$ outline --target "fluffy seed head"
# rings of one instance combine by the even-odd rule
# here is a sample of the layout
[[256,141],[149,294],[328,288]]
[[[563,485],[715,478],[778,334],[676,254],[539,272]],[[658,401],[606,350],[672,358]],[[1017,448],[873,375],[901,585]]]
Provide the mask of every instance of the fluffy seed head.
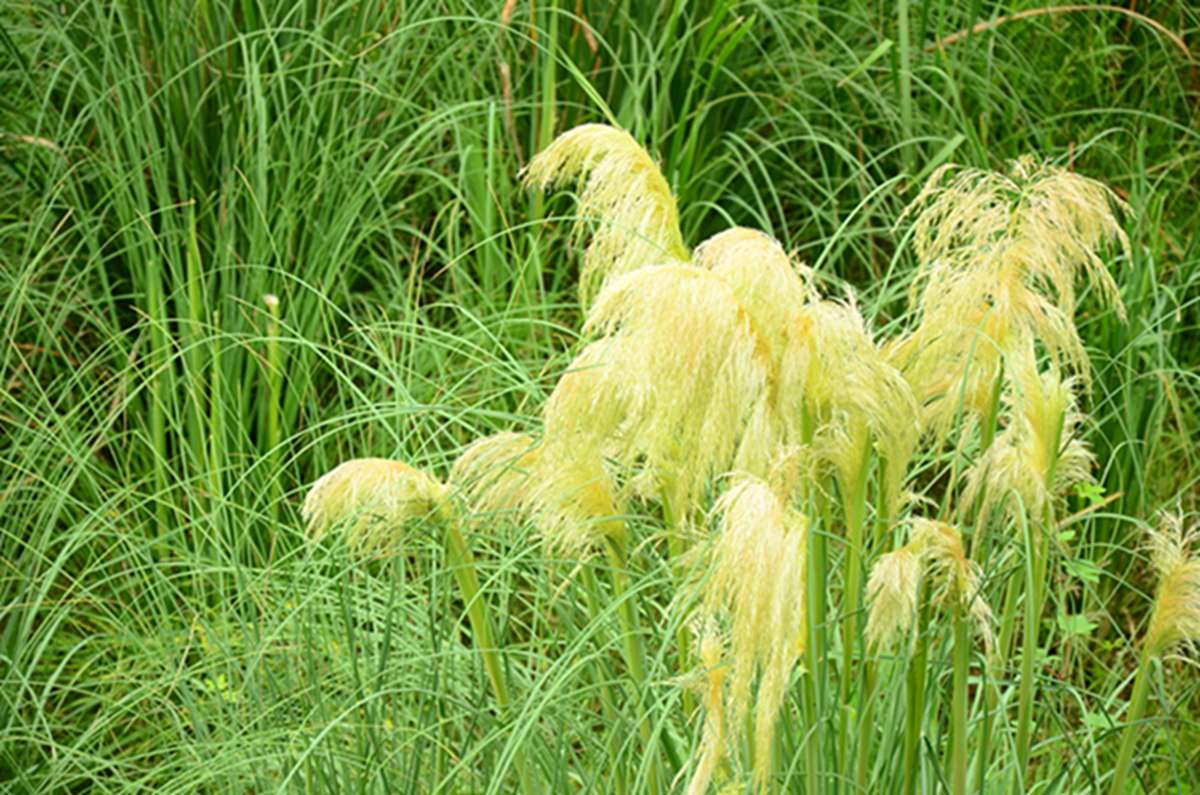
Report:
[[876,650],[887,646],[910,631],[916,612],[922,573],[922,550],[914,541],[906,545],[880,556],[873,567],[867,583],[866,592],[867,600],[870,606],[866,632],[869,649]]
[[723,660],[725,643],[716,621],[709,620],[700,644],[700,662],[703,678],[702,700],[705,716],[698,762],[687,790],[687,795],[705,795],[724,753],[726,729],[724,695],[728,669]]
[[1014,514],[1023,506],[1028,515],[1040,518],[1053,501],[1077,483],[1090,481],[1094,457],[1079,435],[1084,416],[1076,408],[1073,379],[1064,380],[1053,370],[1039,373],[1032,350],[1028,349],[1024,355],[1010,360],[1011,386],[1004,399],[1009,406],[1004,418],[1006,425],[991,446],[967,473],[964,502],[971,505],[982,495],[981,515],[986,516],[994,505],[1004,504]]
[[445,486],[429,474],[399,461],[367,457],[344,462],[317,480],[310,489],[302,506],[302,516],[314,540],[318,539],[333,525],[346,521],[348,540],[361,551],[369,551],[386,546],[395,538],[396,530],[406,522],[448,510]]
[[909,543],[878,558],[867,583],[867,597],[870,605],[866,632],[869,648],[879,649],[908,634],[915,617],[921,584],[927,575],[936,587],[935,598],[941,604],[958,604],[970,615],[986,649],[993,647],[993,613],[981,594],[981,573],[978,564],[968,558],[958,529],[945,523],[915,517],[910,528]]
[[728,615],[730,627],[730,679],[728,725],[741,726],[749,705],[751,687],[757,673],[759,682],[755,704],[755,780],[760,789],[766,787],[776,720],[794,666],[802,651],[805,614],[805,559],[807,527],[803,516],[786,505],[764,481],[748,477],[736,479],[718,501],[713,511],[721,517],[714,553],[714,562],[706,587],[705,600],[711,613]]
[[564,445],[548,441],[538,445],[529,436],[513,433],[501,433],[478,440],[466,449],[452,468],[450,482],[461,489],[473,510],[479,512],[514,511],[534,524],[551,552],[575,556],[585,555],[606,535],[622,539],[626,529],[619,518],[611,483],[600,456],[589,450],[574,450]]
[[530,162],[523,176],[527,184],[541,189],[577,181],[581,186],[578,196],[580,218],[576,225],[576,239],[581,242],[591,231],[591,239],[586,248],[580,283],[581,298],[586,302],[607,279],[646,265],[672,261],[687,261],[689,254],[680,232],[676,201],[666,180],[649,154],[626,131],[600,124],[585,124],[564,132]]
[[800,420],[806,416],[823,438],[822,444],[844,485],[854,480],[866,464],[867,438],[872,439],[881,456],[888,462],[888,477],[884,485],[888,506],[894,511],[900,499],[902,480],[920,437],[916,403],[909,384],[872,340],[855,305],[824,300],[806,303],[790,326],[780,369],[779,403],[784,420],[790,424],[789,437],[804,443],[812,441]]
[[1025,157],[1011,162],[1008,175],[950,165],[937,169],[905,214],[915,214],[914,243],[921,265],[920,277],[929,278],[934,263],[949,263],[960,269],[988,268],[1017,270],[1028,288],[1040,291],[1069,318],[1075,313],[1075,280],[1083,274],[1097,290],[1101,299],[1124,314],[1116,285],[1098,253],[1106,243],[1117,242],[1128,255],[1129,243],[1113,208],[1127,209],[1116,195],[1101,183],[1063,169]]
[[1128,254],[1128,241],[1113,211],[1122,203],[1101,183],[1025,157],[1012,163],[1008,175],[951,166],[940,168],[905,213],[915,215],[914,243],[920,263],[912,294],[920,325],[892,348],[893,360],[914,386],[926,425],[944,432],[961,406],[983,418],[992,408],[995,381],[1007,354],[1036,341],[1045,346],[1055,367],[1067,367],[1086,380],[1089,374],[1088,361],[1073,321],[1076,304],[1075,282],[1084,275],[1103,301],[1125,317],[1116,285],[1098,254],[1105,244],[1116,240]]
[[527,435],[510,432],[503,432],[480,438],[466,447],[452,466],[448,482],[463,494],[472,512],[485,513],[521,510],[526,498],[529,476],[538,463],[540,452],[534,440]]
[[1200,536],[1196,529],[1185,531],[1181,517],[1175,514],[1163,513],[1158,528],[1150,530],[1147,544],[1152,565],[1158,577],[1158,585],[1152,617],[1146,643],[1148,653],[1153,656],[1163,656],[1179,645],[1194,645],[1200,642],[1200,557],[1195,548]]
[[766,233],[742,227],[734,227],[710,238],[696,248],[693,259],[694,263],[722,278],[731,288],[735,297],[750,315],[765,344],[771,351],[776,368],[784,346],[787,329],[812,293],[810,286],[811,272],[807,267],[795,264],[776,240]]
[[[612,280],[598,295],[584,330],[604,336],[599,371],[589,382],[587,400],[551,400],[546,420],[551,437],[564,427],[576,428],[577,444],[594,449],[604,449],[624,468],[643,468],[668,495],[683,517],[692,509],[709,479],[729,470],[744,428],[765,388],[769,368],[746,313],[726,283],[709,271],[686,265],[665,265],[641,269]],[[605,419],[599,423],[582,421],[580,414],[593,414]]]

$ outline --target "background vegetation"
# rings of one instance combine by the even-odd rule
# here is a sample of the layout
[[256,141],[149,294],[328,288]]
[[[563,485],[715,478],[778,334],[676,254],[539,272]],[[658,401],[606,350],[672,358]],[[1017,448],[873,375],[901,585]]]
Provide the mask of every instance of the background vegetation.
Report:
[[[627,128],[658,157],[679,198],[685,237],[692,242],[736,222],[768,231],[815,268],[827,293],[852,287],[876,329],[892,328],[914,269],[899,213],[931,170],[948,160],[991,168],[1031,151],[1107,183],[1129,202],[1133,255],[1115,271],[1130,322],[1096,311],[1078,320],[1097,372],[1088,408],[1106,504],[1076,528],[1080,570],[1051,585],[1047,620],[1068,620],[1070,640],[1042,667],[1044,720],[1033,750],[1040,791],[1097,791],[1113,760],[1149,599],[1140,528],[1163,505],[1195,511],[1200,274],[1200,82],[1194,44],[1200,13],[1180,2],[1007,18],[1036,3],[946,2],[479,2],[192,0],[168,3],[13,0],[0,14],[0,568],[0,779],[12,792],[123,791],[507,792],[515,788],[514,752],[521,747],[544,792],[641,791],[650,764],[636,728],[649,715],[677,792],[700,726],[684,708],[672,641],[670,571],[651,516],[640,519],[632,592],[647,615],[650,688],[627,698],[616,609],[603,586],[582,587],[576,562],[548,560],[525,528],[498,521],[472,537],[503,638],[517,716],[496,714],[437,533],[414,530],[405,555],[362,566],[337,546],[304,544],[297,504],[305,486],[341,459],[371,455],[404,459],[441,474],[464,441],[497,429],[527,430],[578,338],[577,255],[567,239],[569,202],[527,194],[516,175],[531,155],[570,124],[609,119]],[[1200,686],[1193,662],[1171,661],[1157,683],[1136,770],[1148,792],[1200,789]],[[937,789],[942,745],[935,710],[927,735],[926,787]],[[870,775],[879,792],[898,776],[899,754],[879,754]],[[951,660],[932,655],[933,704],[945,699]],[[877,720],[903,723],[903,699],[884,693]],[[807,729],[785,715],[781,743],[793,750]],[[802,787],[802,760],[779,771],[784,789]],[[994,29],[951,38],[989,19]],[[832,773],[821,787],[850,789]]]

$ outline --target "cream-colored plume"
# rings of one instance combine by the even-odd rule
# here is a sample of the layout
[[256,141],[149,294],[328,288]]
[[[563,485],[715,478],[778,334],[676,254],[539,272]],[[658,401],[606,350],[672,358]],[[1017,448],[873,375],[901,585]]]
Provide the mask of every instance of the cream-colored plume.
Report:
[[585,555],[606,536],[623,540],[626,528],[619,516],[611,482],[598,453],[549,441],[538,445],[529,436],[513,433],[499,433],[476,441],[463,452],[451,471],[450,484],[459,488],[474,512],[514,511],[534,524],[551,552],[574,556]]
[[1090,376],[1087,358],[1074,324],[1076,280],[1083,274],[1102,300],[1125,316],[1116,286],[1098,253],[1107,242],[1117,241],[1128,254],[1128,241],[1113,210],[1123,204],[1102,184],[1062,169],[1024,158],[1013,162],[1007,175],[947,165],[936,172],[905,213],[915,215],[914,242],[920,265],[913,287],[914,308],[920,319],[916,329],[891,347],[892,359],[913,385],[922,408],[925,425],[945,432],[961,407],[983,420],[991,414],[998,379],[1007,355],[1036,341],[1045,346],[1055,367],[1066,367],[1085,379]]
[[894,513],[899,504],[903,479],[920,437],[916,403],[909,384],[872,340],[855,305],[824,300],[807,303],[790,326],[780,371],[779,405],[782,416],[790,423],[789,438],[808,444],[820,433],[818,448],[826,452],[844,486],[858,478],[866,463],[867,443],[870,438],[888,465],[884,486],[887,503]]
[[743,431],[767,383],[769,365],[746,313],[727,284],[712,272],[688,265],[664,265],[641,269],[614,279],[598,294],[584,330],[604,336],[595,358],[604,360],[578,389],[557,390],[546,411],[548,438],[562,438],[568,428],[573,435],[572,446],[605,452],[630,471],[643,467],[682,518],[694,509],[709,479],[729,471]]
[[448,483],[459,490],[473,513],[517,512],[524,509],[528,496],[528,479],[539,462],[540,452],[536,442],[524,433],[502,432],[477,439],[463,450],[451,468]]
[[317,480],[310,489],[302,506],[302,516],[314,540],[319,539],[329,527],[345,521],[347,537],[351,544],[361,551],[367,552],[386,547],[396,539],[398,530],[405,522],[448,511],[447,488],[430,474],[399,461],[367,457],[344,462]]
[[729,285],[738,301],[750,315],[765,345],[770,348],[776,369],[786,343],[787,330],[813,293],[811,286],[811,272],[807,267],[794,263],[776,240],[762,231],[735,226],[710,238],[696,248],[693,261],[697,266],[711,270]]
[[803,650],[804,640],[807,526],[803,516],[787,505],[765,482],[748,476],[736,479],[713,508],[720,521],[713,562],[705,588],[705,602],[711,615],[727,616],[730,628],[728,715],[724,718],[726,726],[741,727],[750,705],[752,685],[757,675],[758,686],[755,698],[754,777],[759,790],[766,790],[776,722],[793,669]]
[[688,260],[689,253],[682,240],[675,198],[663,174],[650,156],[628,132],[602,124],[583,124],[562,134],[532,160],[524,173],[526,183],[540,189],[578,181],[579,220],[576,224],[576,240],[582,242],[590,232],[580,283],[581,296],[586,303],[609,278],[652,264]]
[[916,614],[921,584],[926,576],[930,577],[935,588],[934,597],[940,604],[959,604],[970,617],[987,650],[993,647],[993,613],[981,594],[981,573],[978,564],[968,558],[958,529],[948,524],[916,517],[911,523],[909,543],[877,559],[868,580],[867,597],[870,606],[866,634],[869,647],[878,650],[909,634]]
[[922,571],[923,546],[914,540],[895,550],[880,556],[872,569],[867,583],[866,592],[869,609],[866,636],[869,649],[876,650],[888,646],[896,639],[908,635],[916,614]]
[[1152,565],[1158,577],[1158,585],[1154,605],[1154,610],[1146,640],[1146,650],[1152,656],[1162,656],[1180,644],[1191,645],[1200,643],[1200,554],[1196,549],[1200,536],[1196,529],[1185,531],[1181,517],[1175,514],[1163,513],[1158,528],[1149,531],[1148,546]]
[[1072,379],[1063,380],[1054,370],[1039,373],[1031,347],[1021,356],[1010,360],[1010,389],[1005,398],[1009,408],[1004,417],[1005,426],[992,445],[968,471],[963,503],[971,506],[982,496],[980,515],[986,517],[993,506],[1003,504],[1014,515],[1022,506],[1028,516],[1041,520],[1049,506],[1075,484],[1090,481],[1094,457],[1079,435],[1084,416],[1077,410]]

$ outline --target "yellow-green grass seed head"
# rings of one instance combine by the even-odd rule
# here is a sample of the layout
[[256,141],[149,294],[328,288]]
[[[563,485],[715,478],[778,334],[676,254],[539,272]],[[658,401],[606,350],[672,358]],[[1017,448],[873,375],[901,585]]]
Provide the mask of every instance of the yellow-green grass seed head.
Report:
[[447,483],[459,491],[473,513],[517,512],[523,509],[528,490],[528,478],[538,463],[540,451],[535,441],[528,435],[511,432],[502,432],[480,438],[467,446],[460,454],[451,469]]
[[1091,482],[1094,457],[1081,437],[1084,418],[1076,404],[1074,379],[1064,379],[1053,369],[1039,372],[1031,346],[1022,356],[1009,358],[1010,386],[1004,398],[1008,408],[1003,417],[1005,426],[991,446],[967,473],[963,497],[965,504],[972,505],[981,498],[981,516],[987,516],[994,506],[1001,505],[1012,515],[1023,509],[1028,516],[1041,519],[1047,508],[1078,483]]
[[712,568],[706,586],[705,602],[712,613],[727,615],[730,628],[730,683],[727,724],[740,727],[749,708],[752,684],[757,675],[759,683],[755,699],[754,776],[757,787],[764,792],[768,780],[775,727],[790,675],[803,649],[806,570],[805,562],[807,525],[803,517],[761,480],[744,476],[735,480],[715,504],[714,513],[720,518]]
[[968,557],[960,530],[955,526],[942,522],[916,517],[912,522],[912,541],[921,546],[928,573],[936,587],[935,598],[943,604],[958,604],[972,619],[976,630],[989,653],[993,646],[993,613],[982,593],[982,574],[980,566]]
[[866,593],[869,608],[866,635],[869,650],[877,651],[894,643],[897,639],[908,636],[916,614],[922,575],[922,550],[919,544],[910,543],[880,556],[873,567],[867,582]]
[[782,354],[787,330],[797,314],[813,294],[811,287],[811,270],[793,261],[774,238],[763,232],[743,227],[734,227],[710,238],[697,246],[692,260],[697,266],[708,269],[728,283],[736,298],[749,313],[776,361]]
[[[729,470],[744,430],[767,383],[769,365],[749,317],[727,284],[713,273],[688,265],[666,265],[641,269],[612,280],[597,297],[584,331],[603,336],[606,370],[586,405],[588,412],[607,418],[613,409],[624,414],[617,426],[608,420],[593,426],[591,448],[604,447],[623,468],[643,468],[666,493],[682,517],[695,507],[707,481]],[[547,427],[569,425],[586,430],[589,423],[555,410],[547,414]]]
[[867,332],[864,320],[854,304],[822,300],[809,302],[799,312],[790,327],[780,369],[779,405],[791,440],[808,444],[802,418],[807,417],[824,442],[816,447],[825,451],[844,485],[856,479],[866,462],[866,439],[870,438],[881,456],[888,462],[888,476],[884,484],[886,502],[893,512],[899,507],[903,478],[920,438],[917,404],[909,384]]
[[1194,646],[1200,642],[1200,554],[1196,549],[1200,536],[1196,529],[1185,530],[1181,516],[1165,512],[1160,518],[1158,527],[1150,530],[1147,545],[1152,566],[1158,578],[1158,582],[1152,618],[1146,640],[1146,649],[1151,656],[1158,657],[1167,654],[1180,645]]
[[1100,299],[1125,314],[1116,285],[1099,254],[1106,244],[1115,243],[1128,255],[1129,244],[1116,213],[1127,208],[1109,188],[1098,182],[1061,168],[1025,157],[1011,162],[1007,174],[950,165],[937,169],[905,213],[915,215],[913,240],[921,265],[919,278],[929,278],[934,263],[950,263],[959,268],[977,268],[985,261],[994,270],[1001,268],[1017,270],[1031,289],[1038,289],[1068,316],[1073,316],[1076,302],[1075,283],[1082,275],[1096,290]]
[[363,458],[344,462],[317,480],[310,489],[302,506],[302,516],[314,540],[319,540],[330,527],[345,522],[348,541],[360,551],[369,552],[387,547],[397,539],[399,531],[405,523],[435,514],[448,515],[447,488],[430,474],[399,461],[377,458]]
[[607,535],[620,540],[625,538],[625,523],[619,518],[612,484],[599,455],[592,451],[551,440],[538,444],[531,437],[516,433],[498,433],[476,441],[467,447],[452,468],[449,482],[464,494],[472,511],[478,513],[512,512],[532,523],[539,532],[549,551],[574,556],[584,556]]
[[872,569],[867,585],[869,609],[866,633],[869,648],[876,651],[892,644],[899,638],[908,636],[916,615],[921,586],[927,577],[933,582],[935,600],[942,605],[958,604],[969,616],[986,649],[993,648],[993,614],[981,592],[982,579],[980,567],[967,556],[960,531],[951,524],[915,517],[910,524],[909,543],[879,557]]
[[718,766],[725,753],[726,731],[725,697],[728,668],[724,659],[725,641],[716,621],[709,619],[700,643],[699,660],[702,676],[702,703],[705,715],[698,760],[687,790],[687,795],[706,795]]
[[577,182],[579,215],[574,239],[582,244],[590,232],[579,286],[585,304],[608,279],[649,264],[688,260],[689,253],[682,240],[675,197],[656,163],[627,131],[600,124],[584,124],[562,134],[532,160],[523,174],[527,184],[540,189]]

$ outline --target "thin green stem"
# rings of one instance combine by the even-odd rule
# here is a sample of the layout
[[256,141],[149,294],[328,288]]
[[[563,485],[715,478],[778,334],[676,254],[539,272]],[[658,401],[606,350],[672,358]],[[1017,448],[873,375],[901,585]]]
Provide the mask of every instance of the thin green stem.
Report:
[[966,608],[961,603],[957,603],[954,610],[953,623],[954,642],[953,653],[953,687],[951,721],[951,762],[950,779],[952,792],[956,795],[965,795],[967,788],[967,746],[968,704],[967,691],[971,645],[971,636]]
[[1046,530],[1040,530],[1028,522],[1023,522],[1026,548],[1025,572],[1026,576],[1026,602],[1023,620],[1023,640],[1020,675],[1018,686],[1018,710],[1016,743],[1018,780],[1018,789],[1022,789],[1028,783],[1031,739],[1036,721],[1033,712],[1033,703],[1037,689],[1035,685],[1035,665],[1040,653],[1039,641],[1040,617],[1043,610],[1048,552],[1048,535]]
[[1124,795],[1126,781],[1130,769],[1140,730],[1139,725],[1144,715],[1148,699],[1149,682],[1153,659],[1150,654],[1144,652],[1136,674],[1131,702],[1128,709],[1119,753],[1109,791],[1110,795]]
[[[506,677],[502,665],[490,615],[485,601],[482,596],[474,557],[457,523],[452,520],[447,523],[447,543],[452,570],[466,609],[476,647],[480,654],[500,712],[507,717],[512,717],[512,705]],[[521,783],[522,791],[527,795],[537,795],[524,754],[519,747],[514,753],[514,761]]]

